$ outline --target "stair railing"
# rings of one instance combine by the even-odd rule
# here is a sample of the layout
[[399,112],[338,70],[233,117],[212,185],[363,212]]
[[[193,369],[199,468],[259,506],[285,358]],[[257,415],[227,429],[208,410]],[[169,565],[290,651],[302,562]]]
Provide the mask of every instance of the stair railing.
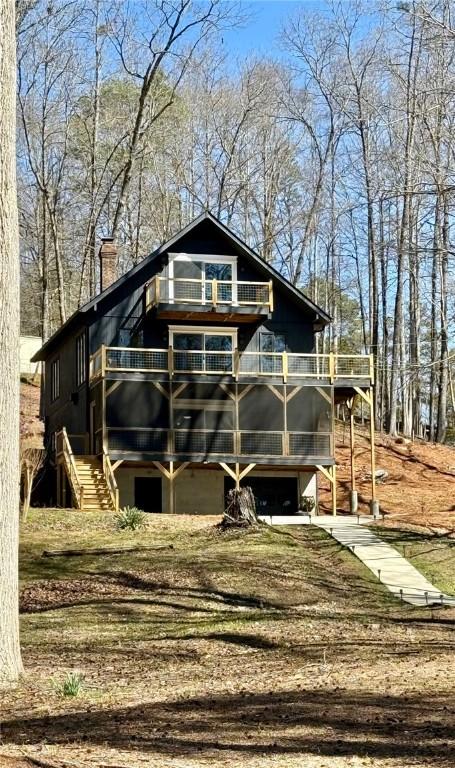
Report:
[[65,427],[60,431],[56,433],[56,452],[57,460],[61,459],[65,469],[70,485],[73,496],[77,507],[82,510],[84,503],[84,488],[79,478],[72,448]]
[[103,446],[103,452],[102,456],[103,466],[103,471],[111,499],[115,512],[119,512],[119,492],[118,487],[112,467],[111,461],[105,446]]

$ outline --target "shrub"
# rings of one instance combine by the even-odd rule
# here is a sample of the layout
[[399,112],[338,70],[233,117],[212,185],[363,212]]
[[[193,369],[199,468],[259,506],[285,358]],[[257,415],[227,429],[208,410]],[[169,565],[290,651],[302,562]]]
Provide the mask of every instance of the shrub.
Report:
[[300,508],[303,512],[310,513],[315,509],[316,505],[314,496],[310,496],[302,495],[300,501]]
[[60,683],[54,684],[59,695],[67,697],[75,697],[79,695],[83,688],[85,678],[83,674],[78,672],[67,672],[64,680]]
[[128,507],[123,508],[116,517],[116,526],[118,530],[130,530],[135,531],[145,526],[145,513],[136,507]]

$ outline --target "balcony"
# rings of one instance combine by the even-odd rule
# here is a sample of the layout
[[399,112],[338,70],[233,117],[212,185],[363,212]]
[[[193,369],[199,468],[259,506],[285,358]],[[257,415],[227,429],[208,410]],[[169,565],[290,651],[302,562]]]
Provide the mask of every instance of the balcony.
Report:
[[107,428],[107,442],[109,454],[113,456],[127,454],[145,454],[160,456],[176,457],[180,460],[228,458],[243,461],[251,459],[261,463],[278,459],[288,461],[284,463],[325,462],[333,457],[333,436],[328,432],[241,431],[188,429],[124,428]]
[[218,314],[226,314],[240,322],[250,322],[273,312],[273,281],[267,282],[215,280],[184,278],[172,278],[155,276],[145,289],[145,299],[146,311],[156,308],[159,317],[171,319],[180,318],[183,313],[186,318],[205,319]]
[[166,374],[171,378],[179,374],[217,376],[229,376],[234,380],[261,379],[278,379],[284,383],[300,380],[309,380],[341,386],[355,382],[361,386],[372,386],[374,373],[372,355],[353,355],[282,353],[257,352],[185,350],[108,347],[103,346],[90,358],[90,381],[109,374],[133,372],[156,374]]

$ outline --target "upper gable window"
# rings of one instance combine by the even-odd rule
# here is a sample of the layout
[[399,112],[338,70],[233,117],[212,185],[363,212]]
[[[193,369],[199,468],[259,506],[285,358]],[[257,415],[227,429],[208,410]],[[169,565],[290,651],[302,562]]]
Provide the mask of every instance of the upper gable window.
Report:
[[223,302],[236,302],[237,294],[237,257],[232,256],[191,254],[169,254],[168,276],[169,280],[169,299],[171,303],[190,299],[204,303],[212,301],[213,297],[213,281],[217,281],[217,300]]

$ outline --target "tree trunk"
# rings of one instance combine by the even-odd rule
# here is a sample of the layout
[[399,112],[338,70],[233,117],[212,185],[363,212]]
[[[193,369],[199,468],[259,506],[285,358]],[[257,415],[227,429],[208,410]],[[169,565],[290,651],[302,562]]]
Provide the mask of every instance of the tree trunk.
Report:
[[[391,435],[396,435],[399,402],[400,360],[400,352],[403,330],[403,298],[405,271],[407,264],[407,255],[409,232],[411,197],[411,184],[413,176],[413,166],[414,160],[413,153],[416,117],[416,84],[420,58],[421,36],[419,40],[417,51],[415,51],[416,37],[416,22],[414,18],[408,58],[406,88],[406,117],[407,125],[406,129],[404,153],[403,196],[397,247],[397,285],[395,299],[390,388],[390,410],[388,424],[388,430]],[[402,401],[402,422],[404,409],[404,391]],[[403,358],[402,364],[406,363]]]
[[435,440],[435,405],[437,401],[436,394],[436,375],[437,343],[437,293],[438,279],[437,281],[440,244],[440,198],[438,192],[435,203],[434,224],[433,251],[431,281],[431,314],[430,337],[430,348],[431,352],[430,356],[431,364],[430,368],[429,399],[429,441]]
[[387,257],[384,232],[384,203],[381,199],[380,206],[380,250],[381,258],[380,262],[381,270],[381,301],[382,323],[382,364],[381,387],[381,411],[380,426],[381,430],[384,428],[385,420],[389,410],[389,378],[388,371],[389,339],[388,316],[387,290],[388,288],[388,270]]
[[2,161],[0,165],[0,362],[2,373],[0,380],[0,625],[0,686],[15,683],[22,670],[19,640],[18,599],[18,529],[20,500],[19,481],[19,257],[16,167],[16,112],[15,108],[16,76],[15,0],[0,0],[0,27],[1,31],[0,54],[0,145],[2,149]]
[[445,193],[443,211],[444,209],[442,233],[442,246],[440,258],[440,298],[441,336],[440,356],[439,379],[439,393],[436,438],[437,442],[444,442],[447,430],[447,410],[448,388],[449,379],[448,372],[448,327],[447,306],[448,284],[448,249],[450,248],[449,237],[449,216],[447,196]]
[[222,528],[237,526],[246,527],[256,525],[258,521],[254,496],[251,487],[246,487],[238,489],[233,489],[228,492],[227,505],[221,525]]

